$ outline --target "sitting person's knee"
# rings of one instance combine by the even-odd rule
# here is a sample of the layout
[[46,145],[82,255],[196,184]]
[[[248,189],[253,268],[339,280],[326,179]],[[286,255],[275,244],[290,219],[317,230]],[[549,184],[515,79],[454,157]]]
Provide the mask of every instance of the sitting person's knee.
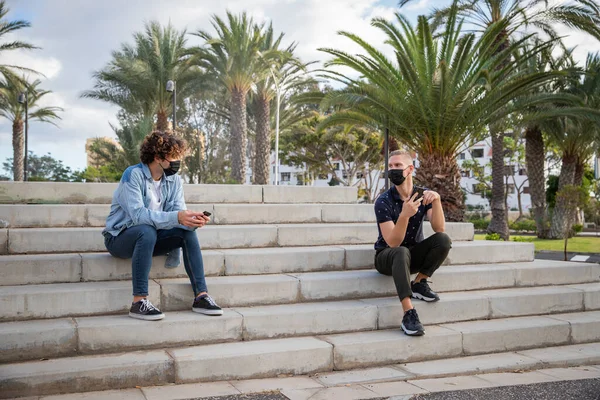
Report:
[[444,248],[450,249],[452,246],[452,241],[448,234],[447,234],[443,232],[439,232],[435,234],[438,245]]
[[151,241],[156,241],[157,235],[157,229],[150,225],[139,225],[137,226],[138,234],[138,240]]
[[410,258],[410,250],[406,247],[402,246],[398,246],[400,247],[392,248],[394,258],[399,258],[403,259]]

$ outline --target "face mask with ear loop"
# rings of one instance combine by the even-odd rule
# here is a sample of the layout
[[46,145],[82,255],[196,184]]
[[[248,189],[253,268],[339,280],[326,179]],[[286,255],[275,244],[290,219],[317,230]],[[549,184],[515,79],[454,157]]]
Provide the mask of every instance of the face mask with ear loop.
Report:
[[[181,161],[177,160],[178,161],[170,161],[170,164],[168,168],[163,168],[164,174],[167,176],[171,176],[175,174],[179,171],[181,165]],[[162,169],[162,164],[161,167]]]

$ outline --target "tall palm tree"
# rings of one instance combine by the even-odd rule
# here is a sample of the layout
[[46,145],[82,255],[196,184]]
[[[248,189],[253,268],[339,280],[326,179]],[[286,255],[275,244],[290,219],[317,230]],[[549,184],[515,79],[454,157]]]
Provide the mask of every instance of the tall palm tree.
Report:
[[24,177],[24,121],[25,105],[17,101],[19,94],[26,91],[28,99],[28,121],[39,121],[54,124],[56,119],[61,119],[58,113],[64,110],[62,108],[53,106],[43,107],[38,106],[39,100],[51,92],[46,90],[42,90],[38,88],[41,82],[40,79],[30,83],[25,81],[25,77],[17,80],[10,78],[5,82],[0,84],[0,117],[6,118],[12,122],[13,140],[13,177],[14,181],[23,181]]
[[[562,150],[562,164],[559,179],[559,191],[567,185],[581,184],[582,177],[585,164],[598,148],[600,143],[600,121],[589,118],[600,109],[600,54],[588,54],[584,72],[583,79],[573,81],[572,86],[567,89],[568,92],[580,97],[589,109],[589,114],[579,118],[567,117],[557,118],[547,122],[546,126],[552,140]],[[573,210],[568,210],[568,204],[558,199],[553,211],[550,238],[563,238],[570,219],[574,214]]]
[[[22,49],[27,50],[36,49],[38,48],[26,42],[15,40],[8,42],[4,42],[4,36],[25,28],[32,26],[28,21],[22,20],[6,20],[6,17],[10,10],[6,5],[4,0],[0,1],[0,2],[0,54],[8,51]],[[17,81],[21,79],[15,72],[36,72],[30,69],[13,65],[0,64],[0,76],[5,84],[9,80]]]
[[[555,23],[587,32],[596,38],[600,40],[600,6],[596,0],[574,0],[564,4],[549,6],[549,0],[458,0],[459,14],[478,29],[484,31],[494,24],[500,21],[505,21],[506,28],[498,33],[496,40],[499,44],[497,51],[501,51],[509,46],[511,41],[515,40],[515,33],[527,32],[527,28],[534,28],[545,33],[554,39],[558,36],[555,27]],[[506,216],[507,211],[504,206],[504,174],[503,121],[495,121],[488,126],[492,141],[492,219],[488,228],[490,232],[499,233],[503,238],[508,239],[508,226]],[[435,26],[448,19],[451,11],[447,9],[435,9],[432,15]],[[413,0],[401,0],[398,5],[402,6]]]
[[271,57],[262,59],[266,62],[273,61],[270,65],[265,64],[262,69],[262,78],[255,84],[255,90],[251,91],[256,121],[256,137],[254,167],[254,184],[269,184],[271,144],[271,126],[273,125],[272,110],[276,110],[277,104],[272,104],[277,95],[277,87],[279,86],[280,96],[280,114],[284,104],[285,98],[281,98],[286,92],[298,87],[309,84],[311,78],[305,76],[308,67],[311,63],[304,64],[293,54],[297,44],[293,43],[284,50],[279,49],[283,34],[274,40],[273,30],[270,24],[264,33],[261,53],[269,52]]
[[382,19],[374,19],[371,24],[382,30],[387,37],[386,44],[392,47],[394,55],[392,60],[358,36],[347,32],[340,33],[362,47],[364,55],[354,56],[335,49],[322,49],[335,57],[326,65],[351,67],[361,78],[357,79],[330,71],[327,75],[347,85],[346,89],[326,95],[324,106],[349,105],[350,110],[333,113],[322,125],[327,126],[343,123],[375,123],[382,129],[389,126],[391,135],[418,153],[420,167],[417,171],[417,179],[440,193],[448,219],[452,221],[462,221],[464,215],[463,196],[460,186],[460,171],[456,161],[457,152],[472,138],[481,136],[484,125],[500,119],[513,112],[515,99],[519,99],[520,106],[530,106],[544,100],[538,96],[531,95],[532,90],[555,78],[552,72],[527,73],[520,67],[544,47],[533,49],[527,57],[516,59],[509,57],[527,38],[510,43],[507,48],[498,50],[497,36],[508,29],[504,20],[493,24],[480,36],[470,33],[462,34],[462,22],[457,20],[458,10],[455,5],[450,14],[442,36],[433,36],[432,26],[425,16],[419,16],[416,29],[403,15],[396,14],[397,25]]
[[192,50],[194,57],[194,62],[206,71],[208,79],[221,82],[227,90],[231,99],[230,108],[230,123],[231,131],[230,144],[232,156],[232,179],[238,183],[244,183],[246,175],[247,143],[247,117],[246,112],[247,96],[252,87],[264,74],[266,65],[270,65],[269,60],[275,56],[277,52],[262,49],[264,25],[255,24],[252,18],[243,13],[238,16],[227,11],[227,22],[214,14],[211,24],[216,32],[216,37],[208,32],[200,30],[193,34],[205,40],[205,45]]
[[188,93],[192,92],[200,74],[199,69],[191,64],[186,46],[185,31],[179,31],[169,24],[163,27],[156,21],[146,24],[144,32],[134,33],[134,44],[122,44],[120,51],[113,52],[112,59],[107,66],[93,74],[96,81],[94,89],[83,92],[82,97],[101,100],[117,105],[129,113],[142,118],[156,116],[156,128],[165,131],[168,127],[168,116],[172,110],[171,94],[166,91],[166,84],[168,80],[176,81],[178,99],[184,99]]

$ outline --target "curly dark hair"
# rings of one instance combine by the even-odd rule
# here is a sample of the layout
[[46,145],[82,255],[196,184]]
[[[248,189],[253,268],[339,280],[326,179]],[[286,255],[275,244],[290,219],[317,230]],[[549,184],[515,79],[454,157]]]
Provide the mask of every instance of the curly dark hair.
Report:
[[186,150],[186,145],[185,141],[170,134],[160,131],[154,131],[146,136],[140,148],[140,161],[145,164],[150,164],[155,158],[157,156],[161,159],[166,159],[167,157],[179,159],[183,156]]

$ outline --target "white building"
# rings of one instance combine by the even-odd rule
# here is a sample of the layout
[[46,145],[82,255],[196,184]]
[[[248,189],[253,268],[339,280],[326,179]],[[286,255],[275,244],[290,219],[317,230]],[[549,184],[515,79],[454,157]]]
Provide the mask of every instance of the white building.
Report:
[[[468,160],[475,160],[483,168],[485,176],[491,176],[492,171],[490,166],[492,157],[492,149],[491,144],[486,141],[481,141],[460,153],[457,161],[461,169],[461,186],[467,193],[466,205],[482,206],[486,209],[490,209],[490,203],[487,199],[489,192],[474,176],[473,171],[466,168],[462,168],[464,162]],[[529,187],[528,178],[526,174],[525,165],[512,165],[507,161],[505,164],[506,173],[508,176],[508,205],[509,209],[518,210],[518,195],[517,190],[520,189],[523,212],[527,214],[531,206],[531,199],[529,193]]]

